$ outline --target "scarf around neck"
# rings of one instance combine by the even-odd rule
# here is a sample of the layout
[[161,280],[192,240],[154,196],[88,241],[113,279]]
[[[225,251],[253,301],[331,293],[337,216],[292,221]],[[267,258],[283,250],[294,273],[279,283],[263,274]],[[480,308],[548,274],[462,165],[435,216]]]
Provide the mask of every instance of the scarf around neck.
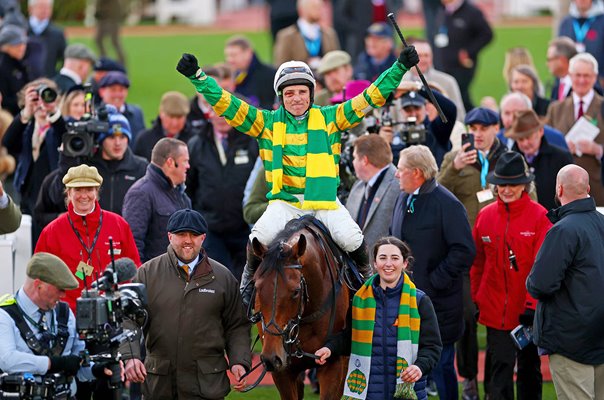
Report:
[[282,105],[275,113],[275,118],[273,126],[272,179],[272,188],[269,194],[269,200],[281,199],[289,202],[299,208],[307,210],[314,210],[337,209],[336,199],[338,182],[335,163],[328,137],[325,119],[319,108],[314,107],[309,110],[307,140],[306,171],[304,195],[304,200],[303,204],[294,196],[283,190],[283,149],[286,144],[287,115]]
[[[353,298],[352,321],[352,343],[351,352],[344,390],[343,400],[359,399],[364,400],[367,395],[367,388],[370,376],[373,334],[374,330],[376,313],[376,304],[372,284],[378,275],[374,275],[364,283]],[[400,377],[401,373],[410,365],[414,363],[417,358],[420,328],[420,318],[417,306],[416,287],[407,274],[403,273],[403,281],[397,319],[397,344],[396,381],[397,383],[394,398],[417,399],[414,389],[414,383],[404,383]]]

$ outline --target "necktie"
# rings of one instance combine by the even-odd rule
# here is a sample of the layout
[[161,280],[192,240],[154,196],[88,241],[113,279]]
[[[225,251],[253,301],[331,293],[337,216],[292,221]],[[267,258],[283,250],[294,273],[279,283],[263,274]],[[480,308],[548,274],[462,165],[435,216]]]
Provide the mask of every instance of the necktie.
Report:
[[414,209],[414,204],[416,199],[416,195],[414,194],[410,196],[409,196],[407,200],[407,213],[409,213],[413,214],[415,210]]
[[186,278],[188,281],[189,277],[189,266],[187,264],[183,264],[181,267],[184,271],[186,275]]
[[47,349],[51,347],[52,333],[48,332],[48,328],[46,318],[46,312],[40,308],[38,311],[40,315],[38,322],[38,327],[40,331],[41,336],[39,340],[43,347]]
[[564,99],[565,87],[564,81],[563,83],[562,80],[559,84],[558,95],[558,100],[561,101]]
[[581,118],[584,114],[583,105],[583,100],[580,100],[579,105],[578,114],[577,119]]
[[361,230],[364,226],[370,207],[371,203],[369,198],[371,195],[370,190],[371,192],[371,186],[367,185],[366,184],[366,188],[359,214],[357,219],[358,224],[361,228]]
[[221,139],[221,143],[224,151],[226,154],[228,151],[228,135],[223,135]]

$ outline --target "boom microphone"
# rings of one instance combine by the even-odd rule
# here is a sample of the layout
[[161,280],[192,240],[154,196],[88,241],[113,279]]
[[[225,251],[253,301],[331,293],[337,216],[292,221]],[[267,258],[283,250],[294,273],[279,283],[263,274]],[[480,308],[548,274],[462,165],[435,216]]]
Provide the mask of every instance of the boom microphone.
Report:
[[[113,286],[113,285],[131,280],[136,274],[137,269],[136,265],[132,259],[125,257],[109,263],[106,268],[101,277],[91,284],[91,289],[107,290]],[[114,271],[112,267],[113,263],[116,266]]]

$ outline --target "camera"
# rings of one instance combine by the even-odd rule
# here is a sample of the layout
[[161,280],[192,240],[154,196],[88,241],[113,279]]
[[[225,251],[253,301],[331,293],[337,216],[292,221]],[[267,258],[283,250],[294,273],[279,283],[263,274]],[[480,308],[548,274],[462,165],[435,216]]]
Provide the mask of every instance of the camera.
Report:
[[58,95],[57,91],[50,87],[44,84],[42,84],[37,87],[36,92],[37,90],[38,98],[40,99],[45,103],[51,103],[55,101],[57,99]]
[[417,123],[417,117],[408,117],[407,121],[401,123],[401,128],[399,132],[397,132],[401,139],[407,146],[421,144],[426,144],[426,129],[423,123]]
[[106,109],[101,108],[96,118],[92,117],[79,121],[71,121],[67,122],[67,132],[63,134],[62,138],[63,146],[63,155],[70,157],[91,157],[94,153],[96,142],[96,137],[100,134],[109,131],[108,115]]
[[0,376],[0,399],[48,400],[53,399],[70,399],[70,386],[72,379],[59,374],[36,375],[29,373],[19,373],[17,374],[4,374]]
[[[85,341],[88,348],[92,349],[93,355],[87,353],[81,354],[84,361],[83,365],[88,366],[90,361],[108,362],[113,373],[108,382],[109,387],[113,389],[121,387],[121,382],[119,362],[121,357],[118,351],[119,345],[123,342],[132,340],[135,332],[128,330],[124,330],[122,326],[124,318],[132,319],[140,326],[145,326],[148,317],[146,287],[139,283],[118,284],[132,279],[136,273],[136,266],[133,261],[127,258],[122,258],[112,262],[107,266],[103,275],[92,284],[90,290],[86,287],[76,302],[76,326],[80,339]],[[111,253],[113,257],[113,240],[109,238]]]
[[524,349],[528,345],[533,342],[533,336],[532,327],[523,325],[519,325],[510,332],[510,335],[516,347],[520,350]]

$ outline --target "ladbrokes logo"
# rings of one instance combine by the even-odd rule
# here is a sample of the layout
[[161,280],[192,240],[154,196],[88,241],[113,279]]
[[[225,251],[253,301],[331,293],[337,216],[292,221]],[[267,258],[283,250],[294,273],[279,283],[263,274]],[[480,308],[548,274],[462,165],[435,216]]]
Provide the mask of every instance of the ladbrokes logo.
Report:
[[201,293],[210,293],[215,294],[215,290],[214,289],[200,288],[199,291]]

